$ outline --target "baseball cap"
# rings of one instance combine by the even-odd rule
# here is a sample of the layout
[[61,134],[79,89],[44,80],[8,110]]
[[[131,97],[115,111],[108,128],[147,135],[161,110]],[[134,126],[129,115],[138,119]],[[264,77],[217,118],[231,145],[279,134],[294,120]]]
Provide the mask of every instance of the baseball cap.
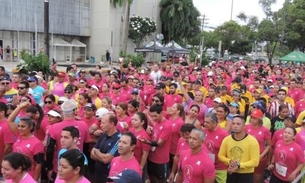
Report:
[[202,83],[198,78],[195,82],[194,80],[194,84],[202,85]]
[[90,87],[96,90],[99,91],[99,89],[96,85],[93,85]]
[[133,88],[131,92],[131,94],[138,94],[139,92],[140,91],[136,88]]
[[105,115],[109,113],[110,111],[108,109],[104,108],[100,108],[96,111],[95,116],[98,118],[100,118]]
[[[297,119],[296,119],[295,115],[289,114],[289,115],[285,117],[285,119],[289,119],[291,122],[295,123]],[[301,122],[304,122],[304,118],[303,121]]]
[[74,77],[76,76],[75,73],[71,72],[67,74],[69,75],[67,76]]
[[262,110],[263,110],[263,106],[262,106],[261,102],[257,101],[253,103],[252,106],[253,106]]
[[38,82],[38,81],[37,77],[33,76],[29,77],[27,79],[28,82]]
[[160,81],[166,81],[168,79],[164,76],[161,76],[160,79]]
[[207,74],[207,76],[213,76],[214,73],[211,71],[210,70]]
[[60,112],[59,114],[58,112],[54,110],[50,110],[47,114],[54,117],[60,117],[61,118]]
[[239,104],[236,102],[232,102],[228,105],[233,106],[239,108]]
[[140,175],[135,171],[130,169],[127,169],[125,170],[113,177],[109,177],[108,180],[109,181],[113,181],[115,183],[142,183],[142,179]]
[[12,80],[8,77],[7,76],[3,76],[0,80],[1,81],[6,81],[4,80],[10,81]]
[[256,109],[251,112],[251,117],[260,118],[264,117],[263,116],[263,113],[260,109]]
[[173,73],[174,78],[175,77],[179,77],[180,73],[176,71]]
[[157,86],[156,84],[155,89],[165,89],[166,87],[164,83],[157,83]]
[[218,103],[222,103],[222,102],[221,98],[218,97],[213,100],[213,101]]
[[97,109],[97,108],[94,104],[90,103],[89,103],[87,104],[86,104],[84,108],[86,109],[90,109],[94,111],[98,110]]
[[81,73],[86,73],[86,70],[82,69],[78,72]]
[[64,102],[61,106],[62,111],[65,112],[71,112],[75,109],[76,109],[77,106],[76,101],[75,101],[72,99],[68,99],[68,100]]
[[56,75],[59,77],[65,77],[67,75],[63,72],[60,72]]

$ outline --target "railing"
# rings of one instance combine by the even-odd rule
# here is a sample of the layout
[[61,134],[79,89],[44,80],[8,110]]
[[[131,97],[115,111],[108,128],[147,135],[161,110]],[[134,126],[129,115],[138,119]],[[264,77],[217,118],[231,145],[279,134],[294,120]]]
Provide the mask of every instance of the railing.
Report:
[[304,175],[305,174],[305,170],[301,172],[292,182],[293,183],[298,183]]

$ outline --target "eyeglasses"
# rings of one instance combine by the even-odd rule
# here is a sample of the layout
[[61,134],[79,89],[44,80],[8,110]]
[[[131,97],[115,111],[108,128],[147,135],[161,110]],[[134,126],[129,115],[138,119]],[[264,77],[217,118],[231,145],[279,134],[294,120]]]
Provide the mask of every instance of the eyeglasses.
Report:
[[18,90],[22,90],[26,88],[24,87],[17,87]]
[[160,102],[160,100],[152,99],[152,102],[156,102],[156,103]]
[[3,83],[0,84],[4,85],[9,85],[10,83],[11,82],[7,82]]
[[51,104],[53,102],[51,101],[44,101],[45,104]]

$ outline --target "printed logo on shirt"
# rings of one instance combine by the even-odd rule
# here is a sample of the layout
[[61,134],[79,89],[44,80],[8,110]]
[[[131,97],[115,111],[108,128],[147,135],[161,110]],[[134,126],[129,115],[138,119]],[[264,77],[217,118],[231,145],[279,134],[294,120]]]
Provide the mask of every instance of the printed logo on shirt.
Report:
[[186,165],[184,171],[185,169],[185,180],[191,180],[192,179],[192,175],[193,169],[191,165]]
[[287,157],[286,151],[282,150],[280,150],[279,153],[279,159],[284,162],[286,161],[286,157]]
[[206,143],[206,147],[208,148],[209,152],[213,153],[214,151],[214,142],[210,140],[207,140]]
[[284,122],[282,121],[275,121],[274,128],[275,131],[281,129],[285,128]]
[[236,146],[232,147],[234,148],[231,148],[230,152],[231,152],[232,159],[235,160],[239,161],[240,162],[242,158],[243,152],[243,151],[240,147]]

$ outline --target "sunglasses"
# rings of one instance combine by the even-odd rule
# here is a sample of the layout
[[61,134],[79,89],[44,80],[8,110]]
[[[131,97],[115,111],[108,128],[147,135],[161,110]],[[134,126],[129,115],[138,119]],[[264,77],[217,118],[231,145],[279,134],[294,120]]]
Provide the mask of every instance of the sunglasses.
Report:
[[36,81],[31,80],[27,82],[30,82],[28,83],[34,82]]
[[44,101],[44,104],[51,104],[53,102],[51,101]]
[[9,85],[10,83],[11,82],[7,82],[3,83],[0,84],[4,85]]
[[114,90],[119,90],[121,88],[111,88]]
[[73,92],[69,91],[64,91],[64,93],[71,94]]
[[26,88],[24,87],[17,87],[18,90],[22,90]]
[[18,128],[26,128],[28,126],[24,125],[17,125]]

